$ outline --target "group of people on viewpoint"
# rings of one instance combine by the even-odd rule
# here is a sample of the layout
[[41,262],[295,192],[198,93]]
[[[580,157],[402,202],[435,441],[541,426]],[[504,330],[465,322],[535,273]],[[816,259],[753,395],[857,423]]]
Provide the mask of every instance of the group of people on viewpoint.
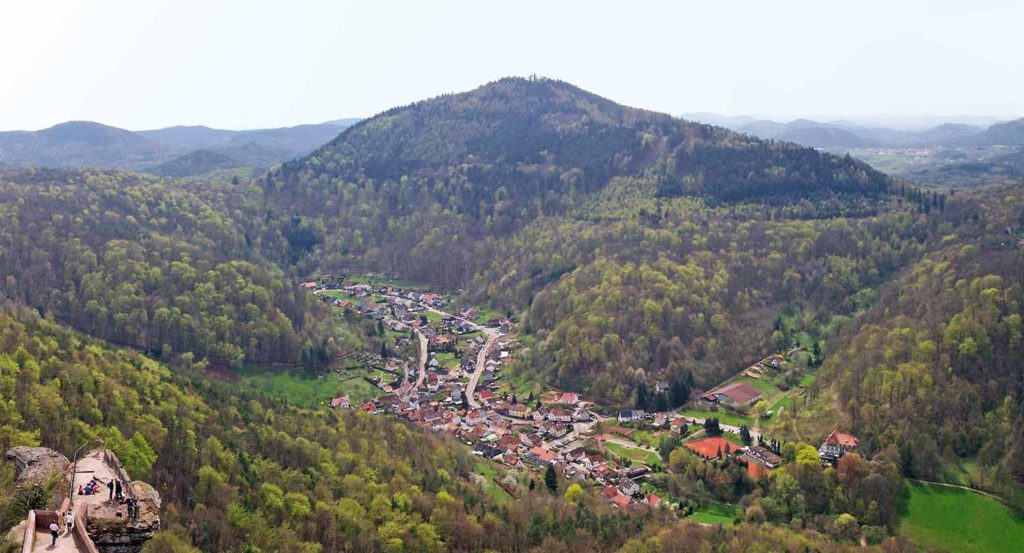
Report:
[[[139,502],[134,496],[125,497],[125,492],[129,483],[112,478],[105,484],[108,490],[108,503],[112,504],[116,502],[125,505],[127,512],[127,519],[132,520],[137,520],[139,516]],[[84,486],[80,485],[77,491],[77,495],[94,495],[100,493],[104,483],[99,479],[93,476]],[[69,536],[74,529],[75,521],[74,512],[69,508],[63,517],[64,529]],[[48,526],[52,538],[51,547],[55,546],[61,530],[58,520]]]
[[[108,502],[112,503],[116,502],[126,505],[128,520],[136,520],[139,515],[139,503],[137,499],[131,496],[125,497],[124,492],[127,488],[127,483],[116,479],[111,479],[106,485],[109,493]],[[100,492],[102,482],[94,476],[87,484],[79,486],[78,495],[93,495]],[[73,510],[69,508],[63,517],[64,530],[69,536],[75,527],[75,516]],[[60,523],[59,519],[51,523],[48,528],[52,537],[51,547],[55,546],[61,531]]]

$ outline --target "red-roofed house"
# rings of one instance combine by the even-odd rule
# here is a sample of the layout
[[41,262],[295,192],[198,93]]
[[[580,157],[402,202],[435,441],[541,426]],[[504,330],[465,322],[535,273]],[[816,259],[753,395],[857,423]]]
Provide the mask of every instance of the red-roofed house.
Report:
[[819,457],[823,460],[832,462],[836,461],[846,453],[853,451],[859,446],[859,439],[853,435],[841,432],[838,430],[833,430],[819,448]]
[[329,405],[333,408],[350,408],[350,401],[348,396],[340,396],[332,399]]
[[563,409],[552,409],[549,413],[548,418],[553,421],[560,422],[572,422],[572,413],[569,412]]
[[514,467],[522,467],[522,463],[519,458],[519,457],[512,453],[508,453],[501,457],[503,463],[509,466]]
[[428,350],[434,352],[450,352],[454,351],[455,344],[458,342],[458,336],[454,334],[444,334],[442,335],[436,335],[428,337]]
[[579,402],[578,394],[567,392],[561,394],[558,398],[558,403],[565,405],[574,405]]
[[646,503],[652,507],[657,507],[661,501],[661,499],[658,495],[651,493],[646,498]]
[[615,506],[619,508],[628,508],[631,503],[632,503],[632,499],[629,497],[620,493],[615,496],[612,500]]
[[557,453],[540,446],[535,446],[526,454],[525,459],[530,462],[537,464],[547,464],[555,460],[557,456]]
[[530,413],[530,408],[525,404],[517,404],[509,407],[508,411],[508,415],[512,417],[519,418],[527,418]]

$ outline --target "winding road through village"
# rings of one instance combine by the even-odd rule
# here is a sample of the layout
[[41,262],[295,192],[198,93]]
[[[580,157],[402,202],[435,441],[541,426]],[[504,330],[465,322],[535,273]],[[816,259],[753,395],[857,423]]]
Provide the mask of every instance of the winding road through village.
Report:
[[[473,408],[479,408],[481,404],[477,401],[475,391],[485,370],[488,355],[500,336],[498,329],[487,327],[468,321],[472,329],[483,333],[487,336],[487,340],[478,354],[475,369],[470,378],[466,391],[468,404]],[[401,386],[395,392],[400,399],[405,399],[411,392],[422,388],[426,378],[426,370],[429,354],[429,341],[426,335],[418,330],[414,331],[418,339],[419,345],[417,360],[417,376],[414,386],[406,374]],[[415,305],[446,318],[457,318],[450,313],[397,296],[385,295],[384,297],[392,301],[402,303],[408,306]]]
[[474,372],[471,376],[466,391],[468,404],[473,408],[479,408],[480,405],[476,398],[475,390],[485,369],[488,355],[490,351],[499,338],[499,333],[496,329],[481,327],[481,329],[488,337],[486,342],[479,352],[477,358],[476,368]]

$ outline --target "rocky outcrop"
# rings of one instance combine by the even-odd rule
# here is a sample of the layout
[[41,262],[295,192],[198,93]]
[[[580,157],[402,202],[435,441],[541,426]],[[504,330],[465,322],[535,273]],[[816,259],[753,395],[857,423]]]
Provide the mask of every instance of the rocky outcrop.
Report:
[[133,481],[130,485],[131,491],[139,502],[139,516],[133,520],[128,519],[126,510],[123,506],[103,507],[90,511],[88,515],[87,532],[101,553],[138,553],[142,547],[160,528],[160,513],[161,503],[159,494],[150,484],[140,481]]
[[10,449],[5,453],[5,458],[14,464],[16,473],[16,485],[20,488],[44,484],[55,474],[65,474],[70,461],[63,455],[49,448],[41,447],[18,446]]

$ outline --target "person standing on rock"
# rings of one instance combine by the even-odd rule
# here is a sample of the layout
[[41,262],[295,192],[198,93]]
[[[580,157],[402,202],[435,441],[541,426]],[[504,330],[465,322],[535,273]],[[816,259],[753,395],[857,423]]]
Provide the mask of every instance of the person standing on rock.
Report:
[[58,537],[60,529],[57,522],[53,522],[49,525],[49,529],[52,537],[51,548],[55,547]]
[[112,503],[113,502],[114,494],[114,479],[112,479],[107,483],[108,491],[109,491],[108,502]]
[[115,488],[115,496],[117,501],[121,501],[123,498],[122,485],[121,480],[115,478],[114,482]]
[[74,523],[74,516],[73,512],[70,508],[65,515],[64,520],[65,518],[65,529],[69,535],[73,531]]

